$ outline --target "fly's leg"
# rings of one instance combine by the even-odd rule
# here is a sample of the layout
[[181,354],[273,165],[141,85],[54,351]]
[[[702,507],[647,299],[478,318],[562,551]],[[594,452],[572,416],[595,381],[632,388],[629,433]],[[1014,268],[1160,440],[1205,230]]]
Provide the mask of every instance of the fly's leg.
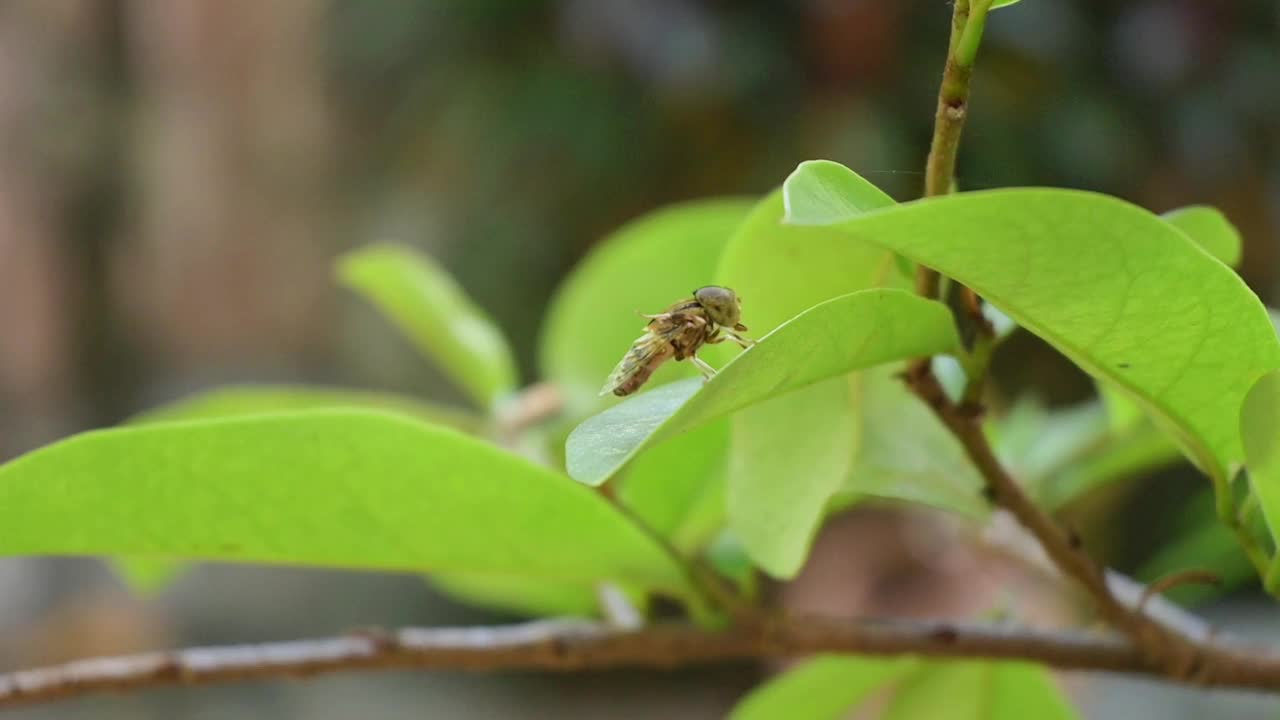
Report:
[[[748,349],[756,344],[755,340],[744,338],[731,331],[726,331],[726,336],[742,347],[744,349]],[[716,341],[717,342],[723,341],[724,337]]]
[[690,355],[689,358],[694,365],[701,371],[704,377],[704,381],[708,381],[716,375],[716,370],[706,362],[694,355]]

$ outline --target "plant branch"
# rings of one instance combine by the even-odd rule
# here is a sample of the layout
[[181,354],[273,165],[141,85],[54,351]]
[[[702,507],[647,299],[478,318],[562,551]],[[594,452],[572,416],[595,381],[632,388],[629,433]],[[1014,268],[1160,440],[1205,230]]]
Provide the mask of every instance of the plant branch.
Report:
[[[924,196],[929,197],[946,195],[952,191],[959,144],[966,117],[969,92],[969,81],[972,70],[972,55],[966,64],[958,56],[969,20],[970,0],[954,0],[951,32],[948,52],[938,97],[933,135],[926,165]],[[918,268],[916,281],[918,293],[927,298],[937,298],[939,294],[939,273],[922,265]]]
[[[79,661],[0,676],[0,707],[47,702],[90,694],[177,685],[197,685],[282,678],[299,678],[334,672],[377,669],[522,670],[573,671],[619,667],[665,668],[826,653],[1032,660],[1062,669],[1122,672],[1169,678],[1166,668],[1153,664],[1129,642],[1119,637],[940,622],[909,622],[798,617],[716,633],[685,625],[655,626],[638,630],[620,630],[587,621],[553,620],[510,626],[466,628],[406,628],[388,632],[366,631],[331,638],[191,649]],[[1203,666],[1193,680],[1207,686],[1265,689],[1280,689],[1280,655],[1239,656],[1234,662]]]
[[1092,598],[1101,617],[1113,627],[1130,636],[1148,661],[1165,667],[1174,675],[1198,672],[1213,652],[1212,648],[1153,618],[1119,599],[1108,584],[1107,572],[1085,552],[1080,538],[1073,532],[1066,532],[1046,513],[1037,506],[997,459],[982,429],[979,417],[969,407],[950,401],[930,367],[926,365],[913,365],[905,377],[912,391],[928,405],[964,447],[966,453],[985,480],[987,492],[992,502],[1006,510],[1031,533],[1053,563],[1067,576],[1076,580]]

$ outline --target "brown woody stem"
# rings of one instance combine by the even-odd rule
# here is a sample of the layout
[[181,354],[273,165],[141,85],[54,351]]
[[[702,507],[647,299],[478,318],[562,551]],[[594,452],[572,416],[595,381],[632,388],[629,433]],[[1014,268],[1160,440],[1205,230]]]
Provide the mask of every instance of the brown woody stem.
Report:
[[1244,654],[1242,650],[1216,646],[1195,673],[1176,677],[1122,637],[940,622],[912,622],[800,617],[713,633],[687,625],[657,626],[639,630],[619,630],[586,621],[542,621],[513,626],[462,628],[408,628],[391,631],[365,631],[331,638],[179,650],[75,662],[0,676],[0,708],[96,694],[175,685],[198,685],[279,678],[299,678],[334,672],[398,668],[485,671],[509,669],[563,671],[618,667],[672,668],[753,659],[796,657],[819,653],[1031,660],[1063,669],[1121,672],[1192,681],[1209,686],[1276,690],[1280,685],[1280,656]]

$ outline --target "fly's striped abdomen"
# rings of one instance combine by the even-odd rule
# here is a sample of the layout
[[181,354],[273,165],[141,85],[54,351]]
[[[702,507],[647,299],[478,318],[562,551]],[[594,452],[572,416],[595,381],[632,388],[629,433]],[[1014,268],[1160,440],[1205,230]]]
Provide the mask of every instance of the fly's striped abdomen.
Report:
[[636,358],[626,377],[619,382],[612,390],[613,394],[620,397],[626,396],[633,393],[641,387],[663,363],[674,354],[674,350],[668,343],[660,351],[650,354],[646,357]]

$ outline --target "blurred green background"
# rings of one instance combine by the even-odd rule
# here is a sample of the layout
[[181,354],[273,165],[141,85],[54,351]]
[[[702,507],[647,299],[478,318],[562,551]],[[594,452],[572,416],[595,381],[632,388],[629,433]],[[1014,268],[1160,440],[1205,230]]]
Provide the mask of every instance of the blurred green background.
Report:
[[[378,239],[411,243],[438,257],[513,339],[525,382],[534,380],[534,340],[553,288],[593,243],[625,221],[673,200],[768,192],[804,158],[838,159],[904,200],[919,194],[950,15],[947,3],[870,0],[715,1],[711,0],[272,0],[5,0],[0,12],[0,459],[85,428],[107,425],[181,395],[232,381],[306,381],[410,392],[448,402],[461,397],[370,309],[334,285],[329,261],[345,249]],[[1277,303],[1280,203],[1280,7],[1273,0],[1025,1],[991,18],[979,63],[958,175],[963,190],[1026,184],[1068,186],[1113,193],[1157,211],[1202,201],[1220,206],[1245,235],[1243,275],[1265,300]],[[496,618],[450,604],[413,578],[273,569],[199,568],[156,597],[135,598],[99,563],[86,560],[7,560],[0,564],[0,658],[7,668],[143,647],[295,637],[372,624],[481,622]],[[372,710],[379,717],[718,717],[757,675],[756,668],[677,675],[613,673],[577,677],[400,675],[337,678],[313,683],[162,692],[16,713],[21,717],[214,717],[343,718]],[[1123,569],[1141,568],[1205,491],[1202,480],[1182,468],[1093,498],[1072,512],[1099,551]],[[1272,717],[1277,709],[1257,698],[1078,680],[1090,717],[1129,717],[1137,697],[1154,717],[1196,717],[1208,703],[1220,717]],[[1040,344],[1025,336],[1003,348],[997,365],[1009,393],[1032,386],[1055,404],[1084,399],[1090,383]],[[1230,624],[1251,621],[1258,632],[1276,631],[1275,608],[1257,604],[1247,588],[1209,609]],[[936,584],[882,561],[866,569],[865,585],[927,595]],[[809,584],[818,606],[876,607],[843,585]],[[864,547],[901,527],[878,516],[854,518],[851,543]]]

